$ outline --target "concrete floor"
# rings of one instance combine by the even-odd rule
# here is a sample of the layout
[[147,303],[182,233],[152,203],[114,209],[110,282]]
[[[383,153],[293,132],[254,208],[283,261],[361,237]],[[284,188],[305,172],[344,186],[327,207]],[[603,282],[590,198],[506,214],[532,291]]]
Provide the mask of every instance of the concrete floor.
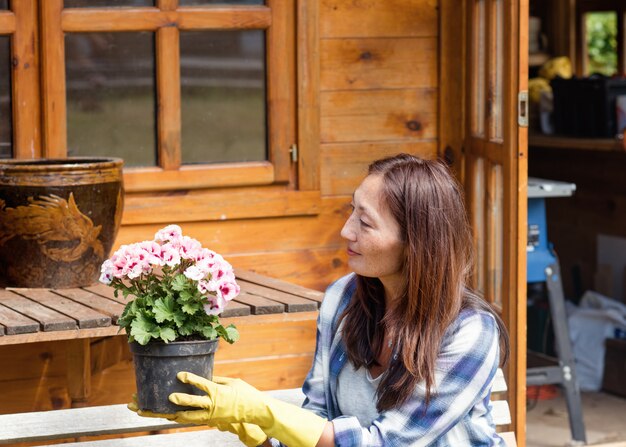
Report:
[[[583,408],[583,416],[586,428],[587,442],[591,445],[622,441],[626,443],[626,399],[610,394],[599,392],[586,392],[582,394]],[[527,447],[561,447],[570,445],[571,437],[566,404],[563,395],[559,392],[556,398],[548,400],[537,400],[533,409],[530,405],[527,414]]]

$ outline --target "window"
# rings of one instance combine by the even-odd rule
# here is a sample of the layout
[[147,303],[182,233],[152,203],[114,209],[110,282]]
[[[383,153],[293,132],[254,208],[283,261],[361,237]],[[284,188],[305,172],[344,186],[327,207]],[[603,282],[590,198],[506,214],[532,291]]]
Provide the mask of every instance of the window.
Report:
[[291,184],[295,177],[289,155],[289,148],[296,143],[296,90],[295,69],[296,53],[294,1],[260,0],[221,1],[133,0],[49,0],[40,3],[42,9],[44,157],[61,157],[79,155],[117,156],[124,158],[127,190],[149,191],[249,185]]
[[626,13],[626,6],[622,0],[579,0],[577,7],[577,52],[580,58],[579,72],[586,76],[597,73],[609,76],[626,73],[626,60],[624,56],[625,41],[626,37],[624,31],[624,20]]

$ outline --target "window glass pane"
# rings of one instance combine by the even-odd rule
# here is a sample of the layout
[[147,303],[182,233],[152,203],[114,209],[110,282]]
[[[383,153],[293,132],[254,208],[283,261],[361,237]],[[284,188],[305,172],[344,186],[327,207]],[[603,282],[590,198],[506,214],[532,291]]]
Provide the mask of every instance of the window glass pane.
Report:
[[64,5],[66,8],[79,7],[136,7],[155,6],[155,0],[64,0]]
[[12,116],[11,93],[10,41],[10,36],[0,36],[0,158],[10,158],[12,155]]
[[473,93],[471,96],[472,103],[471,130],[473,136],[481,137],[484,135],[485,119],[485,63],[486,57],[485,53],[486,23],[486,9],[485,0],[478,0],[474,6],[474,18],[472,23],[473,29],[473,43],[472,48],[473,54],[472,61],[473,65],[472,70],[472,75]]
[[593,12],[585,15],[585,25],[587,52],[586,69],[586,74],[599,73],[610,76],[617,72],[617,12]]
[[66,35],[67,119],[68,155],[111,156],[124,158],[126,166],[156,166],[156,148],[154,34],[146,33],[95,33]]
[[495,67],[494,92],[492,104],[491,121],[492,128],[491,133],[492,141],[501,142],[503,138],[503,118],[502,114],[503,106],[503,83],[504,61],[505,58],[503,45],[504,41],[504,34],[503,29],[505,17],[504,16],[504,4],[503,0],[495,0],[495,53],[494,57]]
[[182,6],[207,5],[222,4],[227,4],[250,5],[261,5],[265,4],[265,0],[179,0],[179,5]]
[[182,32],[180,37],[181,55],[182,159],[184,164],[217,162],[258,161],[267,159],[265,60],[265,32],[258,30],[244,31]]

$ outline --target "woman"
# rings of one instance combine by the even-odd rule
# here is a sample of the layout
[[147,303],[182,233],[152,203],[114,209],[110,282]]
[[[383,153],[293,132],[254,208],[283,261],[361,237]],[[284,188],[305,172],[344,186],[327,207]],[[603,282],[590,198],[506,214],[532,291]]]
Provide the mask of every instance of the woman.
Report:
[[187,373],[180,373],[178,378],[206,390],[207,396],[200,397],[174,393],[169,399],[181,405],[196,406],[205,410],[178,413],[175,419],[181,422],[206,423],[237,433],[248,446],[263,442],[269,445],[266,434],[290,446],[473,446],[504,445],[491,420],[489,400],[490,391],[500,359],[500,340],[503,346],[503,362],[508,354],[508,339],[501,319],[466,286],[473,263],[471,237],[460,188],[443,164],[402,154],[374,162],[369,169],[369,174],[354,193],[351,214],[340,234],[346,239],[350,268],[355,272],[330,285],[320,310],[314,363],[303,386],[306,399],[302,409],[270,399],[242,381],[216,377],[212,382]]

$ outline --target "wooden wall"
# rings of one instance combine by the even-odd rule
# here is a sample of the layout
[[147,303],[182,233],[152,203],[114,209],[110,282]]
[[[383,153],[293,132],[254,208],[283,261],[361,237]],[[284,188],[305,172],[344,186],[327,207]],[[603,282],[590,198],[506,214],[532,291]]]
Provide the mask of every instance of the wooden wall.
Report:
[[[345,245],[338,234],[347,216],[351,194],[364,176],[368,164],[375,159],[400,152],[407,152],[431,158],[437,155],[438,119],[438,0],[362,0],[320,0],[320,141],[320,177],[322,200],[319,214],[314,216],[262,218],[189,223],[181,225],[185,233],[200,240],[207,246],[221,253],[236,266],[322,290],[332,281],[347,272]],[[9,358],[14,367],[4,368],[0,374],[0,413],[67,407],[69,403],[65,378],[65,362],[62,344],[41,343],[27,346],[1,347],[0,359],[4,365]],[[126,402],[133,391],[134,384],[123,336],[94,342],[103,353],[96,356],[101,363],[92,365],[95,373],[91,398],[86,405]],[[311,360],[301,356],[299,364],[279,366],[268,360],[255,364],[256,376],[246,377],[253,383],[264,388],[295,386],[302,382]],[[164,220],[161,224],[127,224],[121,228],[116,245],[152,238],[155,231],[170,222]],[[303,337],[314,337],[314,325],[297,332]]]
[[[437,147],[438,57],[438,2],[434,0],[371,0],[356,2],[345,0],[322,0],[319,5],[320,41],[320,176],[322,203],[319,215],[306,217],[288,217],[202,222],[181,225],[184,231],[222,254],[236,266],[322,290],[333,280],[347,272],[345,246],[338,233],[347,215],[350,196],[363,177],[370,162],[378,158],[404,151],[427,157],[436,157]],[[116,245],[152,237],[161,224],[122,226]]]

